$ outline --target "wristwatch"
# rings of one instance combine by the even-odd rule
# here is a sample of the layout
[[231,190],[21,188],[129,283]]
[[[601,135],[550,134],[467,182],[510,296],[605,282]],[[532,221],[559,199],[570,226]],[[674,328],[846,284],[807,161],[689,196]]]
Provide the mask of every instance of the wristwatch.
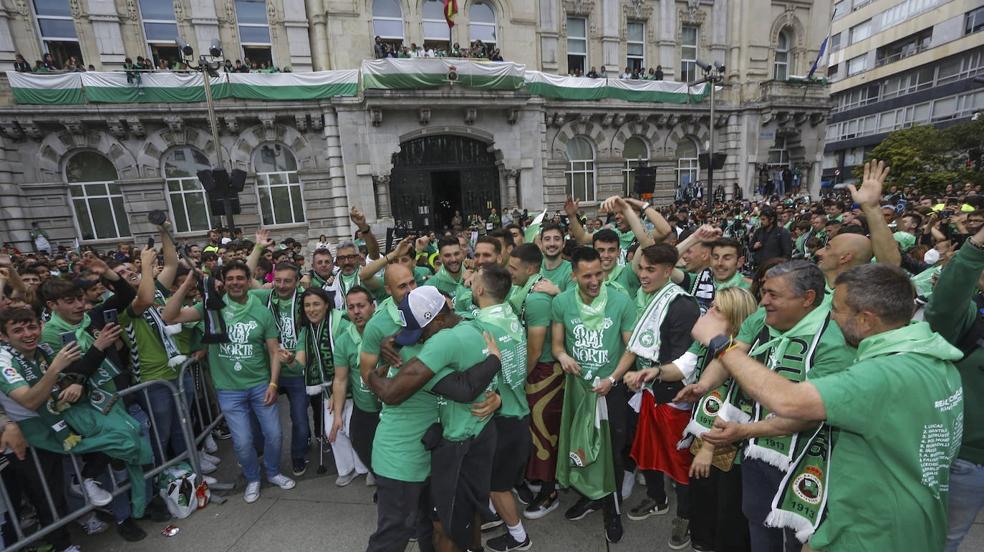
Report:
[[713,359],[718,357],[723,352],[733,343],[731,336],[725,334],[721,334],[716,336],[709,341],[707,346],[708,356]]
[[651,208],[652,206],[649,202],[645,203],[641,206],[639,211],[640,215],[643,215],[647,209]]
[[613,377],[615,376],[609,376],[607,379],[610,381],[611,385],[611,387],[615,387],[619,384],[619,380],[617,380]]

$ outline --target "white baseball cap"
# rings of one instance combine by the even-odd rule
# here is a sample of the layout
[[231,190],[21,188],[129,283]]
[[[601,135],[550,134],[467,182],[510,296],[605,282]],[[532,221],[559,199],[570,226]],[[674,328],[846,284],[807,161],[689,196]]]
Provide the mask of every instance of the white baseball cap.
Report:
[[397,335],[395,339],[397,344],[404,346],[412,345],[418,342],[425,327],[438,316],[448,303],[445,297],[435,286],[423,286],[410,291],[399,306],[400,315],[403,328]]

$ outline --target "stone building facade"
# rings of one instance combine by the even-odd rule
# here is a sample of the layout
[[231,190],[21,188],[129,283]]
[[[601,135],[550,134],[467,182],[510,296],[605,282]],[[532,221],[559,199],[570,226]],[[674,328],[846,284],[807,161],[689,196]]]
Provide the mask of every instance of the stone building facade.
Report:
[[[460,15],[449,37],[465,45],[476,36],[497,44],[504,58],[544,72],[567,74],[575,66],[604,68],[614,77],[627,65],[662,66],[666,81],[700,78],[694,59],[726,65],[713,122],[706,101],[687,104],[548,100],[525,91],[481,91],[451,86],[427,90],[365,90],[359,96],[300,102],[221,100],[216,105],[221,144],[214,144],[204,104],[94,104],[78,106],[31,106],[14,104],[5,81],[0,90],[0,236],[25,246],[31,221],[41,222],[55,243],[141,241],[152,230],[144,215],[155,208],[170,211],[182,238],[200,239],[211,222],[192,169],[209,166],[219,146],[230,167],[249,173],[236,223],[248,231],[262,224],[273,227],[276,237],[337,238],[350,233],[347,210],[358,205],[379,228],[399,225],[410,211],[431,226],[440,224],[451,210],[480,211],[496,208],[559,209],[568,193],[582,197],[589,208],[610,195],[631,191],[634,168],[641,163],[656,166],[656,199],[671,202],[680,184],[706,177],[696,164],[714,131],[717,151],[728,154],[723,171],[715,171],[715,184],[751,196],[762,168],[781,166],[800,169],[805,187],[817,191],[829,98],[824,84],[789,79],[807,73],[829,28],[831,1],[794,0],[459,0]],[[173,23],[147,0],[64,0],[76,41],[67,45],[48,39],[46,18],[30,0],[3,0],[0,12],[0,66],[9,68],[15,52],[32,61],[46,51],[65,52],[77,47],[85,64],[106,71],[119,70],[125,57],[168,55],[158,25],[170,25],[200,53],[217,37],[231,60],[265,51],[275,65],[298,71],[355,68],[372,55],[373,37],[440,47],[432,0],[266,0],[173,0]],[[448,165],[426,155],[436,149],[466,156]],[[267,45],[255,42],[261,26],[268,34]],[[152,21],[141,14],[156,9]]]

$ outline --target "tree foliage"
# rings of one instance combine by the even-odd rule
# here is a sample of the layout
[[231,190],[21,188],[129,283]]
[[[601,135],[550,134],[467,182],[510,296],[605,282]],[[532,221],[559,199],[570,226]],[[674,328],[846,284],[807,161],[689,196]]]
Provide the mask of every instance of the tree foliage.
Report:
[[[886,186],[913,186],[923,192],[940,192],[948,185],[969,182],[984,184],[984,116],[975,121],[965,122],[942,129],[927,125],[913,127],[892,132],[869,153],[868,157],[885,161],[891,166],[891,172],[886,182]],[[854,175],[860,178],[861,167],[857,167]]]

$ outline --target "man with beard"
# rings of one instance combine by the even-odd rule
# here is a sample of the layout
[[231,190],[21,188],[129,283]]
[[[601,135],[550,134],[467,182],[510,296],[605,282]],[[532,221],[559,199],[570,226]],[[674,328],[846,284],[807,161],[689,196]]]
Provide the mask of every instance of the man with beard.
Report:
[[[853,362],[855,352],[846,345],[838,325],[831,322],[829,304],[824,301],[824,274],[812,263],[800,260],[781,264],[768,270],[762,290],[762,306],[765,312],[764,325],[748,317],[740,334],[750,333],[747,326],[760,328],[751,340],[750,348],[736,341],[737,346],[790,382],[801,382],[818,378],[844,370]],[[773,513],[772,500],[781,490],[781,483],[795,463],[796,453],[818,436],[818,423],[802,420],[793,420],[774,415],[768,405],[745,398],[742,388],[733,385],[722,408],[730,421],[716,420],[714,429],[705,435],[706,440],[716,445],[747,440],[742,467],[742,509],[748,521],[752,549],[798,552],[802,546],[791,529],[774,528],[765,521]],[[696,384],[688,386],[677,397],[692,402],[724,383],[727,376],[720,363],[711,363]]]
[[542,226],[540,237],[540,247],[543,254],[543,264],[540,272],[542,276],[558,287],[562,293],[572,284],[571,276],[572,272],[571,263],[562,257],[565,246],[564,230],[556,223],[547,223]]
[[438,241],[438,251],[441,261],[441,267],[434,276],[427,280],[426,285],[436,287],[444,294],[450,297],[455,297],[458,289],[463,285],[463,270],[464,252],[458,239],[445,236]]
[[[946,537],[949,467],[960,445],[964,397],[959,374],[952,362],[962,355],[924,322],[911,324],[914,291],[908,277],[897,267],[869,263],[842,274],[836,279],[832,313],[848,345],[857,348],[857,357],[840,370],[795,382],[742,352],[722,330],[727,324],[718,316],[707,316],[694,327],[694,338],[708,346],[708,354],[717,357],[747,395],[780,418],[811,425],[824,421],[838,431],[836,445],[811,447],[793,469],[777,505],[784,518],[801,519],[805,534],[813,534],[804,550],[848,551],[941,550]],[[812,509],[815,515],[806,517],[801,508]],[[827,505],[825,513],[811,504]],[[743,480],[749,465],[744,463]]]
[[762,265],[772,258],[779,257],[789,259],[792,254],[792,243],[789,231],[779,225],[776,212],[770,208],[764,208],[760,215],[760,227],[756,230],[751,239],[752,247],[758,265]]
[[525,475],[528,480],[540,482],[540,489],[535,497],[530,497],[528,489],[521,485],[518,490],[520,499],[529,502],[524,514],[529,520],[542,518],[559,507],[560,502],[556,491],[557,447],[564,393],[564,373],[553,357],[550,345],[551,308],[552,298],[548,293],[535,291],[536,286],[544,277],[539,273],[544,257],[536,244],[523,244],[513,249],[508,261],[513,287],[507,301],[516,313],[526,332],[527,383],[526,387],[527,399],[531,413],[530,429],[533,449],[528,462]]
[[[572,260],[577,285],[556,297],[552,305],[552,350],[567,375],[560,436],[559,451],[562,458],[570,453],[578,454],[585,447],[598,447],[599,458],[582,460],[583,468],[559,460],[557,479],[560,484],[573,487],[583,496],[564,515],[569,521],[580,520],[599,508],[603,508],[606,539],[613,543],[621,540],[622,534],[619,487],[624,470],[621,452],[625,444],[627,419],[627,395],[621,379],[635,360],[635,355],[625,349],[635,322],[635,310],[629,297],[623,292],[604,284],[604,273],[598,252],[587,246],[575,250]],[[591,430],[585,433],[572,431],[572,427],[582,418],[595,420]],[[608,413],[604,418],[598,416],[599,411]],[[587,438],[591,444],[581,441],[582,437]]]
[[[490,416],[502,403],[498,395],[490,392],[482,403],[469,404],[488,389],[500,367],[495,341],[482,335],[480,326],[472,322],[463,322],[452,311],[445,296],[432,286],[425,286],[408,292],[398,308],[404,325],[396,339],[400,357],[390,359],[390,365],[401,364],[384,372],[367,365],[363,354],[362,367],[369,387],[384,404],[373,447],[373,460],[379,488],[377,530],[370,539],[369,550],[396,550],[404,548],[414,525],[426,519],[428,497],[432,501],[440,523],[435,525],[437,549],[443,552],[466,548],[480,538],[478,515],[487,510],[492,458],[495,446],[495,426],[488,423]],[[427,529],[417,525],[417,542],[425,547],[429,537]],[[430,493],[425,493],[430,477]],[[419,503],[421,512],[414,513]]]
[[[264,440],[264,465],[268,481],[286,491],[295,487],[295,481],[281,474],[279,469],[282,439],[277,403],[281,363],[279,328],[270,311],[259,299],[248,294],[252,281],[247,265],[234,261],[221,269],[224,292],[221,314],[226,324],[229,342],[208,344],[209,364],[219,404],[231,431],[237,458],[247,482],[243,498],[248,504],[257,501],[260,495],[260,467],[253,444],[254,437],[250,417],[254,414],[259,423]],[[192,307],[183,307],[185,296],[196,284],[196,279],[190,276],[164,306],[163,317],[167,324],[184,323],[201,320],[205,314],[205,306],[202,302]]]
[[[259,284],[255,279],[251,280],[253,287],[249,293],[269,310],[278,328],[279,356],[281,368],[279,387],[287,395],[290,405],[292,474],[299,477],[306,472],[310,438],[312,433],[308,413],[308,406],[313,405],[316,421],[320,420],[320,403],[307,394],[303,367],[295,362],[295,351],[298,345],[302,307],[300,299],[301,292],[299,288],[300,272],[297,266],[282,261],[274,267],[273,289],[258,288]],[[259,262],[259,258],[271,243],[268,230],[261,229],[257,231],[254,248],[247,261],[247,267],[252,271]]]
[[[347,310],[349,321],[334,339],[334,360],[335,364],[333,398],[338,395],[345,396],[347,387],[351,393],[353,405],[349,428],[353,447],[361,462],[372,469],[372,446],[379,420],[380,402],[367,386],[362,377],[360,369],[360,350],[366,325],[376,312],[376,306],[370,293],[364,288],[357,286],[348,291],[346,298]],[[342,416],[334,416],[333,434],[341,429]],[[375,485],[375,479],[371,471],[367,477],[367,485]]]

